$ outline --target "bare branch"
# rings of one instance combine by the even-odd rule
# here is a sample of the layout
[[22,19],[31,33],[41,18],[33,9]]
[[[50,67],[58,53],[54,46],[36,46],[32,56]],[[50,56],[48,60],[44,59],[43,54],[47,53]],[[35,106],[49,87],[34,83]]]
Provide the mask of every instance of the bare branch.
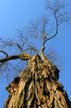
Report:
[[47,7],[45,8],[49,9],[53,10],[51,11],[57,12],[64,8],[65,5],[64,2],[63,2],[60,0],[53,0],[55,1],[51,0],[52,1],[48,0],[47,1]]
[[0,50],[0,53],[4,53],[3,54],[7,56],[5,57],[8,57],[8,53],[6,51]]
[[37,56],[38,53],[38,50],[34,47],[30,45],[27,46],[29,47],[25,50],[30,50],[35,52]]
[[60,24],[64,23],[65,22],[69,22],[67,21],[71,20],[71,15],[67,15],[69,14],[66,12],[65,13],[63,9],[63,12],[62,10],[64,7],[64,3],[63,3],[58,0],[55,1],[53,5],[50,4],[52,3],[48,0],[48,10],[49,8],[52,12],[54,16],[55,20],[55,33],[51,36],[47,37],[47,35],[46,37],[44,33],[43,44],[43,48],[44,46],[48,40],[50,40],[56,37],[57,36]]
[[10,60],[18,59],[20,57],[17,55],[13,56],[9,56],[5,58],[1,59],[0,58],[0,62],[6,62]]
[[24,53],[22,53],[18,55],[9,56],[5,58],[1,59],[0,60],[0,64],[2,62],[6,62],[10,60],[20,59],[24,60],[28,60],[32,57],[28,54],[23,52]]
[[71,14],[69,13],[64,12],[64,15],[63,13],[57,16],[58,21],[58,25],[63,24],[61,23],[67,22],[67,23],[71,21]]
[[56,29],[54,30],[56,30],[55,34],[54,34],[50,37],[45,40],[45,44],[48,40],[50,40],[56,36],[58,32],[58,26],[59,28],[58,21],[56,14],[56,11],[54,15],[56,24]]
[[54,30],[56,30],[54,34],[48,38],[44,32],[43,44],[42,46],[44,47],[42,49],[44,50],[45,49],[45,45],[47,41],[53,39],[55,36],[56,38],[56,36],[58,32],[58,26],[59,28],[58,24],[58,20],[56,15],[56,11],[54,14],[56,26],[56,29]]
[[14,43],[10,43],[17,46],[20,50],[21,51],[23,51],[22,47],[18,44],[20,43],[12,42]]
[[23,51],[22,47],[19,45],[19,43],[14,42],[10,41],[9,42],[5,42],[5,45],[12,46],[14,45],[17,46],[18,49],[20,49],[20,51]]
[[[54,4],[54,6],[48,5],[48,7],[53,13],[55,20],[55,33],[51,36],[47,37],[49,36],[46,35],[45,28],[46,25],[44,21],[43,32],[43,40],[42,47],[40,51],[40,54],[43,61],[46,61],[46,58],[44,53],[45,47],[45,45],[47,41],[52,39],[56,37],[58,33],[59,28],[59,24],[58,13],[59,12],[61,8],[63,8],[64,5],[63,4],[59,4],[59,0],[57,5],[57,3]],[[62,22],[63,21],[65,20],[63,19],[61,19],[61,24]],[[55,5],[56,5],[56,6],[55,7]],[[67,17],[66,16],[66,18],[67,18]]]
[[[24,31],[18,30],[18,33],[17,38],[19,39],[19,43],[20,41],[23,48],[24,46],[25,45],[27,41],[27,37],[26,37],[25,33],[22,32]],[[25,29],[24,30],[25,32]]]

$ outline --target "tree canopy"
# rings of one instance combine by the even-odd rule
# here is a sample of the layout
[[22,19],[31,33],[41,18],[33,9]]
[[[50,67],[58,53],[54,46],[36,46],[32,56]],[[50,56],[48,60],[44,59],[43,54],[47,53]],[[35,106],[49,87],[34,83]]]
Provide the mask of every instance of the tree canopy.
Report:
[[[60,25],[67,22],[68,23],[71,19],[70,13],[66,9],[66,5],[64,4],[64,0],[62,3],[62,0],[58,1],[60,0],[54,0],[54,3],[52,0],[50,1],[51,0],[46,0],[45,13],[45,14],[41,16],[42,17],[38,19],[30,24],[28,24],[28,27],[18,31],[18,35],[16,39],[14,40],[6,40],[0,39],[0,57],[1,55],[0,60],[0,67],[1,71],[4,71],[5,68],[5,72],[7,67],[7,71],[10,67],[12,68],[13,66],[13,70],[17,72],[21,70],[24,65],[23,62],[23,60],[27,61],[28,60],[35,54],[36,55],[40,55],[40,56],[43,60],[47,60],[46,59],[44,52],[46,47],[47,49],[46,43],[50,40],[56,37],[59,31],[59,27],[62,26]],[[15,60],[15,62],[12,61]],[[19,65],[20,63],[20,67]],[[50,54],[49,55],[50,57]],[[17,60],[19,61],[16,61]]]

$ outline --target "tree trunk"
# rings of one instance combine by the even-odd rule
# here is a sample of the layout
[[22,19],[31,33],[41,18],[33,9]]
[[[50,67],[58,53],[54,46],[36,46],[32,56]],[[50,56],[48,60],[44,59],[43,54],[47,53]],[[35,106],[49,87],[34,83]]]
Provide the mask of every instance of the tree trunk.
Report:
[[7,101],[5,103],[5,107],[8,108],[71,108],[71,103],[68,98],[67,94],[62,85],[58,80],[59,78],[59,71],[56,67],[56,66],[49,62],[43,62],[39,56],[34,56],[29,60],[27,68],[23,71],[22,71],[20,75],[13,80],[6,89],[8,90],[9,94]]

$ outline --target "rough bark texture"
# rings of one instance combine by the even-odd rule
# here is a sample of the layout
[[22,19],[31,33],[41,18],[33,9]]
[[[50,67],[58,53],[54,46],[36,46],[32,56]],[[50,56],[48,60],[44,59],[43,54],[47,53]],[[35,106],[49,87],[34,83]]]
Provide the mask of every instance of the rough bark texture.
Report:
[[9,93],[9,95],[7,101],[5,103],[5,107],[8,108],[71,108],[71,103],[68,98],[67,94],[62,85],[58,80],[59,78],[59,71],[56,67],[56,66],[52,64],[52,63],[48,61],[49,62],[43,62],[39,56],[34,56],[28,61],[28,65],[27,67],[23,72],[22,70],[21,74],[12,81],[7,88],[7,89]]

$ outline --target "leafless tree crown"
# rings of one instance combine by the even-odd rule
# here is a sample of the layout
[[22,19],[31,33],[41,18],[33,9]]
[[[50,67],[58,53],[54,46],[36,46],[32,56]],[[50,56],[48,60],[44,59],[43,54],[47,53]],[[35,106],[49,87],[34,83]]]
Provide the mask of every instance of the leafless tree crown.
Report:
[[[14,69],[16,70],[17,65],[21,64],[20,61],[21,60],[22,60],[21,63],[24,59],[26,61],[30,59],[35,52],[36,55],[40,55],[40,56],[44,62],[45,60],[46,62],[46,58],[44,52],[46,47],[46,43],[50,40],[56,37],[58,33],[60,25],[64,23],[65,22],[69,22],[71,19],[70,13],[69,15],[67,10],[67,13],[64,9],[66,8],[64,4],[65,3],[60,0],[54,0],[54,2],[51,0],[46,0],[46,15],[45,15],[39,19],[40,20],[33,22],[35,23],[29,24],[29,25],[27,29],[24,28],[21,32],[21,30],[18,31],[18,34],[17,39],[11,40],[6,40],[8,41],[1,39],[0,40],[0,47],[1,45],[0,50],[0,69],[2,69],[8,66],[9,65],[13,66]],[[12,60],[16,60],[17,58],[19,62],[17,62],[16,66],[13,65],[15,65],[14,63],[11,65],[12,61]],[[51,33],[50,29],[52,26],[53,24],[54,29],[53,29]]]

